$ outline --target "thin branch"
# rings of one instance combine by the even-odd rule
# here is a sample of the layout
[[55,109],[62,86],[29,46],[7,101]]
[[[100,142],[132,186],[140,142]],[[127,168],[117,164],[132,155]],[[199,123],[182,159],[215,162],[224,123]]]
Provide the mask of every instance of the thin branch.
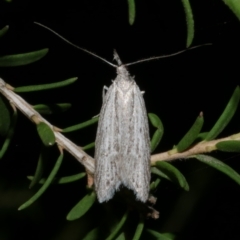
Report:
[[29,104],[22,98],[11,90],[12,89],[13,89],[10,85],[6,84],[0,77],[0,91],[10,102],[13,105],[21,111],[25,116],[31,120],[35,119],[34,123],[35,121],[36,123],[36,118],[40,121],[38,122],[43,122],[50,126],[55,136],[57,144],[67,151],[77,159],[81,164],[85,166],[89,173],[93,174],[94,172],[94,159],[86,153],[78,146],[76,145],[60,133],[61,132],[56,131],[57,128],[52,125],[46,120],[36,111],[34,110],[30,104]]
[[151,156],[151,164],[153,165],[158,161],[170,161],[178,159],[185,159],[189,157],[190,156],[203,153],[211,152],[217,149],[216,146],[217,143],[225,141],[234,140],[240,140],[240,133],[236,134],[235,134],[228,137],[210,141],[204,142],[206,141],[203,141],[197,144],[185,151],[181,153],[177,152],[175,149],[161,153],[155,154]]

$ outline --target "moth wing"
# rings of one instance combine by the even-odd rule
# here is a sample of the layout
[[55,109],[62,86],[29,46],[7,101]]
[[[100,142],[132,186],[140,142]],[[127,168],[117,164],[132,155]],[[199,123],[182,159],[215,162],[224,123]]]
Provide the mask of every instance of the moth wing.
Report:
[[107,201],[113,197],[114,192],[118,189],[120,184],[118,167],[119,157],[119,142],[116,135],[119,129],[119,124],[118,119],[116,116],[116,106],[115,96],[116,86],[114,82],[109,88],[105,96],[102,108],[100,113],[100,117],[98,125],[97,134],[95,144],[95,155],[96,167],[94,177],[95,188],[97,193],[98,199],[100,203],[106,201]]
[[150,176],[150,145],[149,128],[147,114],[145,105],[143,97],[138,86],[134,82],[132,93],[132,101],[128,104],[130,104],[132,109],[129,119],[129,127],[128,125],[129,134],[125,134],[128,139],[122,139],[122,144],[127,143],[132,143],[125,146],[125,152],[122,160],[123,166],[121,169],[121,179],[124,185],[130,189],[132,189],[136,195],[136,198],[141,201],[145,203],[148,198],[149,194]]

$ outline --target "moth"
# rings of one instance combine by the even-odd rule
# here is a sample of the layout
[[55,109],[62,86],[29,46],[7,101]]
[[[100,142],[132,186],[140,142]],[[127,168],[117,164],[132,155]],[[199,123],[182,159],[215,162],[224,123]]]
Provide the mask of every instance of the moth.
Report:
[[103,97],[103,103],[100,113],[95,145],[95,159],[96,163],[95,167],[94,180],[95,187],[98,199],[100,203],[108,200],[112,198],[114,194],[119,188],[121,184],[132,190],[135,194],[137,199],[143,202],[147,202],[150,180],[150,142],[148,121],[146,109],[143,97],[143,92],[141,92],[134,79],[129,73],[126,68],[122,63],[116,51],[114,51],[114,59],[118,62],[117,71],[117,76]]
[[149,129],[146,109],[143,97],[143,92],[141,92],[133,77],[131,77],[126,67],[135,64],[158,59],[177,55],[186,51],[194,49],[202,46],[213,45],[210,43],[196,46],[172,54],[153,57],[126,64],[122,63],[116,51],[114,53],[114,58],[119,65],[115,65],[103,58],[91,52],[72,43],[51,29],[39,23],[34,23],[50,31],[69,44],[109,64],[117,69],[117,76],[103,97],[103,104],[100,113],[95,145],[95,156],[96,164],[94,176],[94,182],[97,195],[100,203],[111,199],[116,191],[118,190],[121,184],[132,190],[135,194],[137,199],[143,202],[147,202],[150,182],[150,146]]

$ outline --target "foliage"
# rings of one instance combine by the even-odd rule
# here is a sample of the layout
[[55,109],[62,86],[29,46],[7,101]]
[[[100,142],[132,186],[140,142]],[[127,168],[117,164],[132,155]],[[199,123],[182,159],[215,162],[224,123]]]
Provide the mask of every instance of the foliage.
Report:
[[[187,179],[180,170],[168,161],[179,159],[189,159],[193,158],[221,172],[233,180],[240,185],[240,175],[233,169],[222,161],[210,155],[210,153],[217,150],[225,152],[239,152],[240,146],[240,133],[234,134],[223,139],[217,139],[220,133],[226,128],[237,111],[240,99],[240,88],[237,86],[221,115],[212,128],[207,133],[201,132],[204,123],[204,119],[202,111],[197,117],[195,121],[183,137],[173,148],[161,155],[156,153],[152,157],[151,166],[151,170],[153,177],[150,195],[153,195],[161,185],[163,179],[167,180],[186,191],[190,189]],[[91,179],[93,174],[89,169],[85,172],[63,177],[56,177],[64,158],[63,152],[64,146],[56,142],[55,136],[60,132],[66,133],[84,129],[97,123],[99,117],[95,117],[82,123],[67,127],[62,130],[56,128],[47,122],[39,121],[38,116],[30,118],[36,125],[38,134],[42,142],[42,149],[39,155],[38,162],[34,176],[28,176],[31,188],[39,184],[39,190],[27,201],[20,206],[17,210],[22,210],[28,207],[40,198],[43,193],[53,184],[65,184],[74,182],[86,178]],[[109,230],[105,235],[106,239],[144,239],[145,235],[149,239],[159,239],[168,240],[177,238],[174,233],[160,233],[145,226],[145,219],[146,215],[153,217],[157,215],[157,210],[153,209],[152,202],[141,204],[135,206],[128,191],[121,196],[127,204],[129,209],[122,213],[118,220],[112,223]],[[74,83],[78,78],[71,78],[66,80],[48,84],[24,86],[13,88],[10,86],[7,87],[0,81],[0,92],[3,94],[0,97],[0,135],[3,139],[3,143],[0,152],[0,160],[6,154],[16,130],[17,112],[18,104],[6,101],[9,97],[5,95],[2,89],[6,88],[10,91],[17,93],[48,90],[66,86]],[[83,217],[97,205],[96,196],[92,187],[91,181],[89,181],[85,191],[85,196],[74,206],[69,206],[69,211],[66,217],[69,221],[75,220]],[[48,49],[42,49],[33,52],[2,56],[0,58],[0,67],[13,67],[26,65],[37,61],[43,58],[48,52]],[[152,152],[156,151],[157,147],[161,143],[164,132],[164,127],[160,118],[155,113],[149,113],[148,116],[151,124],[155,131],[152,135],[151,144],[151,148]],[[189,0],[181,0],[185,14],[187,29],[186,46],[189,47],[192,43],[194,36],[194,23],[193,12]],[[44,167],[44,163],[46,156],[47,147],[56,147],[56,144],[59,148],[59,155],[52,170],[47,178],[43,178]],[[68,103],[52,104],[47,105],[42,103],[31,107],[41,114],[52,114],[65,111],[72,106]],[[139,212],[139,220],[134,229],[130,234],[130,238],[127,232],[127,223],[130,218],[130,209],[132,208]],[[133,0],[128,0],[129,25],[134,25],[136,17],[136,2]],[[240,18],[239,4],[235,0],[229,1],[222,1],[230,8],[237,18]],[[99,226],[89,231],[83,239],[97,239],[101,230]],[[81,148],[85,151],[94,149],[94,141]],[[0,37],[4,36],[10,27],[6,26],[0,30]]]

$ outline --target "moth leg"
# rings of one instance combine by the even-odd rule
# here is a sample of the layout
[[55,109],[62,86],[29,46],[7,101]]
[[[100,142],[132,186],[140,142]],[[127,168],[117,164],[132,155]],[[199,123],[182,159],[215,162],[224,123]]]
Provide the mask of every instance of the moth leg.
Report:
[[109,88],[106,86],[104,86],[103,89],[102,93],[102,97],[103,101],[104,101],[106,93],[107,92]]
[[106,95],[107,90],[108,92],[108,87],[107,86],[103,86],[103,90],[102,97],[104,102],[104,99]]
[[[103,87],[102,96],[103,103],[106,95],[106,91],[107,92],[109,88],[106,86]],[[93,118],[99,117],[100,115],[100,113],[92,117]]]
[[93,116],[92,119],[95,118],[99,117],[100,116],[100,112],[99,114]]
[[142,96],[145,92],[146,91],[141,91]]

